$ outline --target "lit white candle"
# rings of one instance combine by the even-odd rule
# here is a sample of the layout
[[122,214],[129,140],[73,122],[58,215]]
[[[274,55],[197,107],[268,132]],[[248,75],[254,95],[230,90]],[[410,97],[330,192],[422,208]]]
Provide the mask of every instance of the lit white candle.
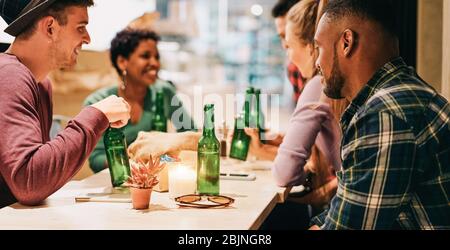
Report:
[[170,197],[173,198],[188,194],[195,194],[196,188],[196,171],[191,167],[186,165],[180,164],[175,164],[169,167],[169,189]]

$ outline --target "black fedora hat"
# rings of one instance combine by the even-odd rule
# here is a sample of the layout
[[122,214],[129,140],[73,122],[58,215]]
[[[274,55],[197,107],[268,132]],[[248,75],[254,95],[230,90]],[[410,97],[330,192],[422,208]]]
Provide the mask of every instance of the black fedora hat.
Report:
[[4,19],[8,26],[4,31],[9,34],[13,36],[17,36],[27,27],[53,3],[57,0],[0,0],[0,16]]

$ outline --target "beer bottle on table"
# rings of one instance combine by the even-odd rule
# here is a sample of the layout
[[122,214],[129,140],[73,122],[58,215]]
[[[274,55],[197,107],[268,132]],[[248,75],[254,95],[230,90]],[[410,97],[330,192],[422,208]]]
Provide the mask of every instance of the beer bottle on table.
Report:
[[156,94],[156,100],[154,110],[154,115],[152,121],[152,130],[157,131],[163,132],[167,132],[167,118],[165,114],[165,108],[164,110],[165,105],[164,100],[164,95],[163,93],[160,89]]
[[219,195],[220,160],[220,141],[215,137],[214,114],[214,104],[207,104],[204,108],[204,119],[203,134],[198,143],[197,178],[197,191],[199,194],[210,195]]
[[113,187],[120,187],[127,179],[130,175],[130,170],[129,159],[127,151],[127,146],[126,142],[125,137],[121,129],[113,128],[109,127],[106,132],[104,136],[104,144],[107,158],[108,166],[110,172],[111,180]]
[[231,144],[230,157],[239,160],[246,161],[249,149],[250,143],[250,138],[245,132],[243,127],[250,127],[250,111],[252,104],[252,100],[254,95],[254,91],[253,87],[249,87],[246,92],[244,107],[244,112],[240,116],[235,119],[235,125],[233,137]]
[[230,158],[232,158],[244,161],[247,159],[248,151],[250,143],[250,137],[245,133],[244,128],[244,116],[242,112],[238,117],[235,118],[235,122],[233,138],[231,144],[230,154]]

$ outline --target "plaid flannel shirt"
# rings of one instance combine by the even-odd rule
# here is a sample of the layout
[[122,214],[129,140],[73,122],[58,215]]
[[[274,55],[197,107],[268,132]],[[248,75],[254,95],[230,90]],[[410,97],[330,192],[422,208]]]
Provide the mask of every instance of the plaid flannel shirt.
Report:
[[300,71],[299,70],[293,63],[289,63],[287,70],[288,74],[288,78],[293,88],[293,99],[296,104],[303,91],[305,86],[305,82]]
[[414,69],[407,67],[401,58],[396,58],[378,71],[354,100],[344,114],[341,121],[343,136],[341,154],[343,162],[342,171],[337,173],[339,185],[336,196],[332,199],[329,210],[313,219],[312,223],[324,229],[391,229],[399,227],[403,229],[450,229],[450,106],[447,100],[440,96],[415,73]]

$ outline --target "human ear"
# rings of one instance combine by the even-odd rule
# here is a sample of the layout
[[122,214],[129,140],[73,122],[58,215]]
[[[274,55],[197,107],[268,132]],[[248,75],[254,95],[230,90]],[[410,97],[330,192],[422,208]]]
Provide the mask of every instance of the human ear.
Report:
[[353,51],[356,47],[356,39],[357,34],[353,31],[349,29],[346,29],[342,34],[341,41],[342,39],[343,45],[343,55],[347,57],[351,55]]
[[117,64],[119,68],[122,72],[126,70],[127,69],[128,59],[127,59],[121,55],[119,55],[117,59]]
[[54,36],[57,27],[56,23],[57,23],[53,16],[46,16],[40,21],[38,26],[41,32],[42,32],[47,35],[46,36],[50,37]]

